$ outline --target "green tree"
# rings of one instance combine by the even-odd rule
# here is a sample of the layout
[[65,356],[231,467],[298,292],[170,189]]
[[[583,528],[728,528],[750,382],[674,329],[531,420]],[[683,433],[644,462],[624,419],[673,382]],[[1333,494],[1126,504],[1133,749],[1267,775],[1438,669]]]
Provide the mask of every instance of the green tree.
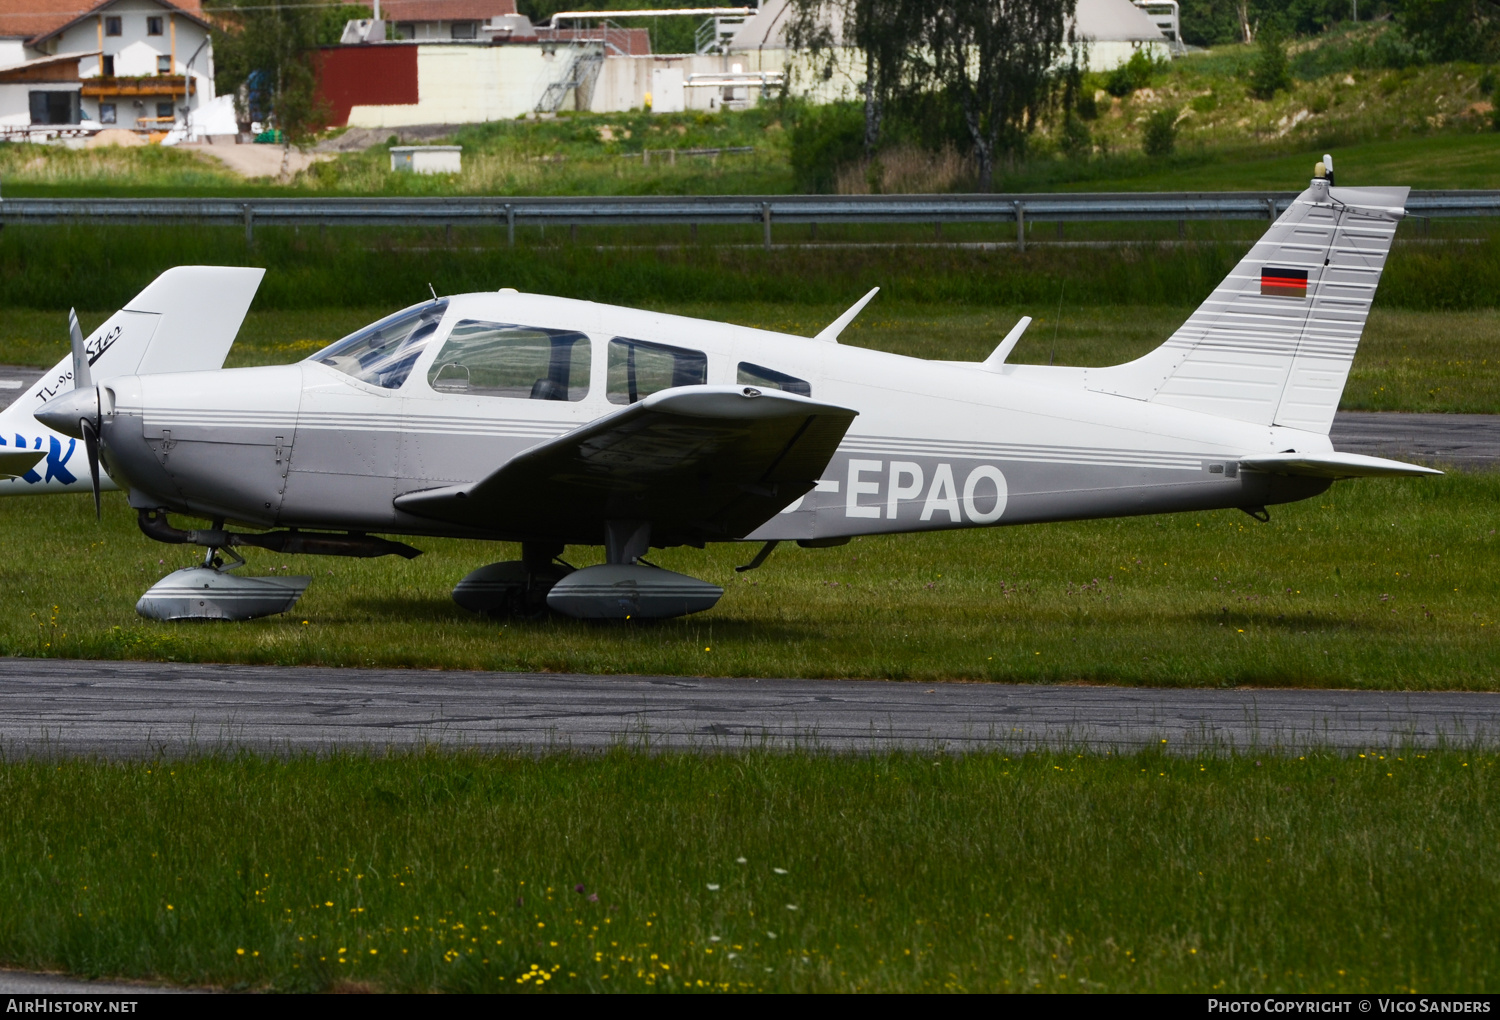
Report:
[[1461,60],[1487,63],[1500,58],[1500,4],[1492,0],[1402,0],[1398,21],[1406,37],[1421,50],[1427,59],[1443,62]]
[[848,47],[862,56],[864,65],[861,91],[863,98],[864,132],[863,145],[865,158],[872,159],[878,148],[887,109],[893,103],[908,97],[923,86],[914,40],[921,38],[928,5],[920,0],[792,0],[787,36],[792,47],[809,52],[821,76],[831,76]]
[[1278,19],[1271,18],[1261,27],[1256,37],[1257,57],[1252,73],[1251,95],[1262,100],[1269,100],[1279,91],[1289,89],[1292,83],[1284,36]]
[[1058,69],[1066,52],[1079,44],[1069,30],[1077,0],[942,0],[929,10],[924,52],[931,55],[930,79],[960,106],[977,167],[979,188],[991,190],[997,159],[1020,154],[1040,112],[1050,105],[1066,77]]
[[223,0],[207,9],[216,26],[213,36],[216,71],[216,92],[236,94],[243,88],[246,108],[240,113],[251,118],[257,113],[280,133],[285,146],[302,146],[326,124],[327,112],[317,98],[316,54],[318,45],[336,41],[346,19],[369,16],[369,8],[352,5],[330,8],[315,0],[280,0],[269,5],[260,0]]

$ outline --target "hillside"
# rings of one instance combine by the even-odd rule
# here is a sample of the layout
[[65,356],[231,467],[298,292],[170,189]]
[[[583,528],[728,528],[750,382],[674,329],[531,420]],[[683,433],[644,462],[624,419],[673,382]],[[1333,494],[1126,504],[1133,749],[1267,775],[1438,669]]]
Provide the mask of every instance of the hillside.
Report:
[[[1026,157],[1001,168],[996,187],[1004,191],[1285,189],[1297,186],[1322,152],[1337,152],[1342,184],[1385,180],[1423,188],[1500,188],[1500,138],[1493,103],[1496,73],[1476,65],[1451,63],[1388,69],[1369,67],[1386,24],[1367,24],[1291,44],[1292,85],[1266,101],[1249,94],[1255,48],[1227,45],[1187,55],[1162,68],[1147,69],[1126,89],[1107,75],[1088,75],[1079,114],[1069,123],[1055,111],[1033,132]],[[798,189],[792,168],[795,129],[805,118],[828,116],[789,100],[725,113],[572,115],[467,126],[440,140],[429,131],[336,133],[318,144],[323,160],[287,180],[239,177],[206,152],[146,148],[70,150],[54,146],[0,144],[0,173],[5,195],[258,194],[622,194],[787,193]],[[878,167],[845,164],[830,171],[836,190],[906,192],[973,190],[971,164],[958,150],[930,152],[896,144],[881,153]],[[462,175],[421,177],[389,171],[388,144],[400,141],[454,141],[465,147]],[[1169,116],[1176,126],[1174,152],[1149,158],[1141,151],[1145,127],[1154,114]]]

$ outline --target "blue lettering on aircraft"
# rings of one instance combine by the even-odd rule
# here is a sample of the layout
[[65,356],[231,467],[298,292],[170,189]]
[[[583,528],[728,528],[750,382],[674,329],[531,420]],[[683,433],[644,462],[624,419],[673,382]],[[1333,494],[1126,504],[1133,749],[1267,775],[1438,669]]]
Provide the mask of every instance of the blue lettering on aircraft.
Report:
[[[59,439],[53,436],[48,438],[48,449],[45,462],[45,475],[39,474],[35,468],[30,469],[19,477],[29,484],[35,484],[55,479],[65,485],[72,484],[78,480],[75,474],[67,468],[77,448],[77,439],[70,439],[65,452]],[[14,445],[19,449],[26,449],[28,445],[27,439],[17,433]],[[42,437],[38,436],[30,445],[37,450],[42,450]],[[0,446],[6,445],[5,440],[0,436]]]
[[45,480],[50,481],[55,478],[65,484],[73,484],[77,479],[65,466],[73,454],[76,447],[77,439],[69,439],[67,454],[61,455],[61,445],[59,439],[55,437],[49,437],[49,450],[46,462],[46,476]]

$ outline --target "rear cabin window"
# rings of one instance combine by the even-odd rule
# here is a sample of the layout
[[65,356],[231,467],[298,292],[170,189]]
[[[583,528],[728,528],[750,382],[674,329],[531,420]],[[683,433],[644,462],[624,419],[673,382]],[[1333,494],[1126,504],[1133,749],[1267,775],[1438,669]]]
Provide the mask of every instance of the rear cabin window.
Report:
[[737,379],[738,384],[767,388],[773,388],[805,397],[811,397],[811,386],[807,381],[763,366],[745,362],[738,364]]
[[435,332],[447,307],[447,300],[442,300],[411,307],[380,320],[335,343],[308,359],[328,366],[369,384],[389,389],[399,388],[407,379],[414,364]]
[[607,397],[612,404],[631,404],[655,392],[675,387],[705,384],[707,375],[707,358],[703,352],[617,337],[610,342],[608,353],[608,374]]
[[455,326],[428,372],[428,382],[436,392],[528,399],[575,401],[583,399],[589,390],[591,345],[588,336],[575,332],[463,319]]

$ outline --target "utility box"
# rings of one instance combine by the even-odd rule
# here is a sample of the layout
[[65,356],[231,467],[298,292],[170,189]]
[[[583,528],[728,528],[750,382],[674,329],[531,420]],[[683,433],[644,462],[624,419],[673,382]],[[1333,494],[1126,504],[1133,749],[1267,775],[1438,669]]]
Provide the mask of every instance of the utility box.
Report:
[[461,146],[436,146],[395,146],[390,149],[392,171],[403,171],[432,174],[439,173],[461,173]]
[[652,113],[679,113],[685,111],[685,83],[683,71],[679,66],[671,68],[655,68],[652,72]]

